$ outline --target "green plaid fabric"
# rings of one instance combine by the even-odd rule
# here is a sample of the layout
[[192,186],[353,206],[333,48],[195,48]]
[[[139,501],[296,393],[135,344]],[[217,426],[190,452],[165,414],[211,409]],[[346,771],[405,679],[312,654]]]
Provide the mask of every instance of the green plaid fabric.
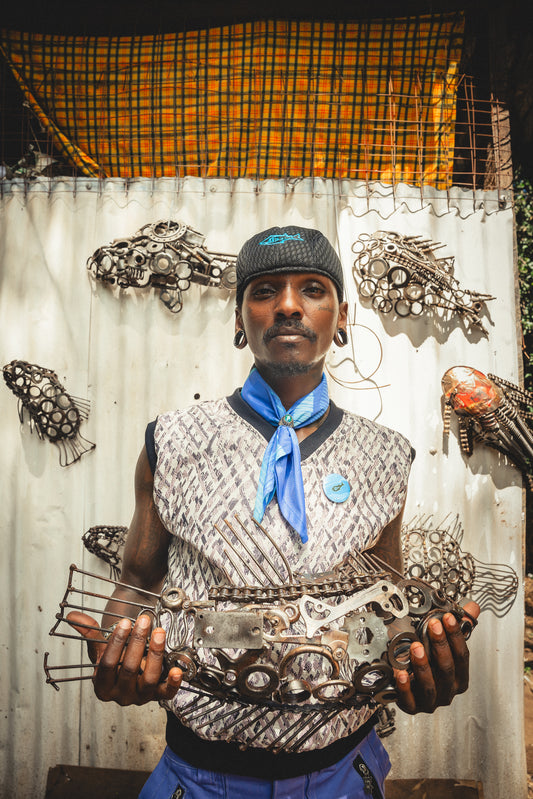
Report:
[[245,177],[258,179],[309,176],[358,179],[449,187],[452,178],[456,93],[464,27],[463,15],[459,12],[397,19],[351,22],[260,21],[207,30],[155,36],[106,38],[70,37],[2,31],[0,48],[31,106],[64,158],[88,176],[154,177],[182,175]]

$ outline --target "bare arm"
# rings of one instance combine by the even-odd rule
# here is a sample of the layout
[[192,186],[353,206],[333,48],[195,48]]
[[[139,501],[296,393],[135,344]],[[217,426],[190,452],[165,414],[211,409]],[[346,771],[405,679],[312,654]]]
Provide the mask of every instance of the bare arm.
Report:
[[382,530],[375,544],[365,552],[369,554],[374,555],[397,572],[403,574],[403,562],[401,548],[401,527],[404,509],[403,506],[397,516],[387,525]]
[[[145,447],[142,449],[137,462],[135,474],[135,507],[133,517],[128,532],[124,548],[121,581],[142,590],[159,593],[161,589],[167,569],[167,557],[170,535],[161,523],[153,501],[153,479]],[[128,600],[146,605],[150,604],[145,594],[118,586],[113,593],[112,598],[107,606],[103,621],[103,626],[110,626],[124,615],[136,616],[139,609],[114,600]]]
[[[117,586],[107,604],[102,621],[102,627],[116,626],[105,644],[96,642],[101,638],[96,621],[86,614],[73,612],[67,617],[70,623],[87,638],[89,654],[96,666],[93,682],[96,695],[104,701],[115,701],[121,705],[142,704],[153,700],[168,699],[175,695],[181,683],[182,673],[178,668],[171,669],[166,679],[162,680],[165,634],[163,629],[157,628],[151,633],[151,615],[142,613],[132,626],[131,621],[121,617],[130,615],[135,618],[140,608],[129,603],[139,603],[145,607],[156,603],[148,600],[143,590],[159,594],[167,569],[167,558],[170,535],[161,523],[153,501],[153,479],[145,447],[137,462],[135,477],[135,508],[125,545],[121,581],[133,587]],[[148,652],[146,647],[149,638]]]

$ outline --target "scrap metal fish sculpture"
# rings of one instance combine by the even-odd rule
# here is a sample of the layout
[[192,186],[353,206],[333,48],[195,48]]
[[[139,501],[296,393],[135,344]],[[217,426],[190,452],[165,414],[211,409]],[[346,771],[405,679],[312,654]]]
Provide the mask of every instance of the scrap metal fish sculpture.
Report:
[[436,257],[435,251],[446,245],[433,242],[420,236],[407,236],[392,232],[378,231],[370,235],[363,232],[352,245],[352,250],[356,255],[353,268],[354,277],[361,298],[369,301],[375,310],[385,314],[393,312],[397,317],[419,316],[424,312],[435,314],[438,310],[444,317],[455,312],[466,322],[467,326],[480,330],[484,335],[488,335],[480,316],[487,300],[496,299],[490,295],[462,289],[453,274],[454,257]]
[[[431,619],[452,612],[467,638],[477,623],[457,601],[435,590],[429,582],[415,578],[405,578],[370,552],[351,552],[327,572],[305,574],[293,572],[286,555],[270,533],[254,519],[252,528],[236,515],[214,526],[224,543],[225,564],[222,580],[210,585],[206,598],[189,597],[181,586],[169,584],[160,595],[136,588],[136,601],[118,598],[112,616],[134,620],[140,612],[150,614],[156,625],[166,628],[165,665],[169,669],[177,665],[182,671],[180,721],[186,725],[204,725],[211,718],[220,719],[223,740],[234,740],[242,750],[253,745],[258,735],[264,736],[271,751],[301,752],[310,735],[350,708],[379,709],[381,736],[393,730],[393,710],[387,707],[397,699],[393,669],[410,669],[409,645],[418,639],[427,645],[427,625]],[[104,611],[113,589],[127,585],[72,567],[51,636],[84,640],[68,620],[69,613],[84,604],[84,596],[93,612]],[[46,681],[59,691],[59,683],[93,678],[94,664],[81,662],[53,666],[44,654]],[[106,645],[112,627],[93,628],[102,635],[96,640]]]
[[464,596],[474,599],[483,611],[491,611],[496,617],[502,617],[510,611],[516,598],[519,581],[515,570],[507,564],[485,563],[463,548],[464,529],[457,515],[454,519],[448,517],[436,525],[431,515],[421,515],[402,525],[401,540],[404,570],[408,578],[425,581],[445,596],[456,601]]
[[236,288],[235,255],[211,252],[204,247],[205,236],[179,221],[159,221],[152,224],[144,225],[139,231],[129,238],[115,240],[109,245],[98,248],[87,262],[87,267],[94,279],[110,284],[115,284],[121,288],[146,288],[151,286],[160,289],[159,298],[172,313],[179,313],[183,304],[182,293],[189,289],[191,282],[231,290]]
[[73,397],[66,391],[54,371],[22,360],[14,360],[2,367],[5,382],[18,399],[18,411],[21,425],[24,421],[24,410],[28,412],[31,432],[35,429],[41,439],[46,437],[58,447],[60,454],[60,466],[67,466],[75,462],[85,453],[95,448],[95,444],[82,437],[79,431],[81,422],[87,419],[90,406],[88,401]]
[[486,375],[471,367],[458,365],[447,370],[441,380],[445,399],[444,434],[449,435],[451,410],[455,410],[459,420],[459,440],[462,451],[467,455],[471,455],[475,441],[479,441],[502,452],[520,469],[533,491],[533,393],[523,390],[517,385],[492,374]]
[[86,531],[82,537],[83,544],[88,551],[108,563],[110,567],[110,574],[114,579],[118,580],[120,574],[122,561],[122,552],[128,528],[124,526],[97,525],[90,528]]

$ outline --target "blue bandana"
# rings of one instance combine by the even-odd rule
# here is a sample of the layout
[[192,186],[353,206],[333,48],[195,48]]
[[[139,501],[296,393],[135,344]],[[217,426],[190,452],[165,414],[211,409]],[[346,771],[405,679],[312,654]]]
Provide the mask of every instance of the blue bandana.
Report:
[[253,516],[258,522],[262,521],[266,508],[276,493],[281,514],[299,534],[303,543],[308,541],[300,450],[295,429],[310,424],[321,417],[329,407],[329,399],[327,383],[324,374],[319,385],[310,393],[299,400],[286,412],[280,399],[254,367],[242,388],[241,396],[258,414],[271,423],[277,425],[277,429],[267,445],[262,462]]

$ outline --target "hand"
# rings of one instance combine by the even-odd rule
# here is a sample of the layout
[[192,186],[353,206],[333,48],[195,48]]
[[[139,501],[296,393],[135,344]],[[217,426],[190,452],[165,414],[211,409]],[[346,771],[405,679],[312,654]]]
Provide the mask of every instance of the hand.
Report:
[[157,628],[152,632],[146,654],[146,644],[151,628],[151,621],[149,615],[141,614],[132,627],[130,619],[121,619],[105,643],[101,641],[102,635],[98,624],[92,617],[74,610],[66,616],[68,622],[87,639],[89,657],[96,666],[93,678],[94,691],[97,697],[103,701],[114,701],[121,705],[141,705],[151,701],[168,700],[174,697],[181,684],[183,673],[178,667],[171,668],[165,680],[162,680],[165,645],[165,631],[161,628]]
[[[467,691],[469,680],[469,651],[459,623],[452,613],[445,613],[441,621],[437,618],[431,619],[428,624],[428,637],[431,649],[430,660],[421,642],[414,642],[410,648],[410,658],[413,673],[411,677],[406,670],[395,670],[396,684],[398,694],[397,705],[405,712],[412,715],[420,712],[431,713],[438,707],[450,704],[454,696]],[[465,605],[465,611],[474,618],[479,617],[480,607],[474,602],[470,602]]]

